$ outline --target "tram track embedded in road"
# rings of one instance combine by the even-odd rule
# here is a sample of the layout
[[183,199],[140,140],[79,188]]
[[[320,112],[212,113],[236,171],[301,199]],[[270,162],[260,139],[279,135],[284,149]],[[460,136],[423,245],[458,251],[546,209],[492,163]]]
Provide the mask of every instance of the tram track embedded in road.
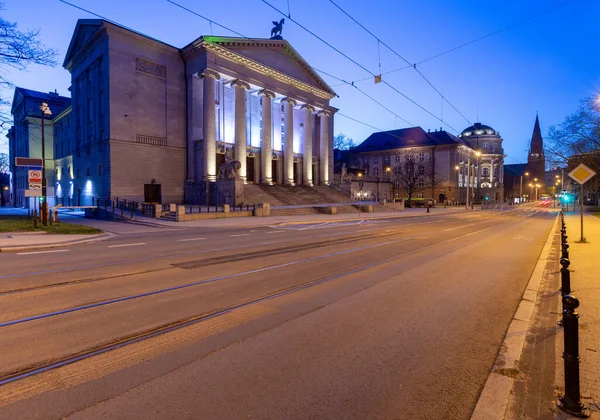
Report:
[[[456,241],[501,226],[496,225],[420,247],[393,256],[388,258],[335,274],[301,283],[236,305],[206,313],[189,317],[160,326],[135,335],[117,338],[109,343],[82,351],[78,353],[61,358],[52,361],[29,366],[6,374],[0,378],[0,387],[11,383],[80,361],[148,339],[198,323],[224,315],[234,311],[297,292],[331,281],[387,264],[412,254],[418,253],[430,248]],[[17,320],[1,324],[1,327],[43,318],[39,316],[29,319]],[[395,242],[400,242],[408,238],[403,238],[402,240],[383,243],[376,246],[380,246]],[[279,264],[278,266],[291,265],[291,264]],[[157,292],[166,292],[168,288]],[[186,287],[192,287],[192,283]]]

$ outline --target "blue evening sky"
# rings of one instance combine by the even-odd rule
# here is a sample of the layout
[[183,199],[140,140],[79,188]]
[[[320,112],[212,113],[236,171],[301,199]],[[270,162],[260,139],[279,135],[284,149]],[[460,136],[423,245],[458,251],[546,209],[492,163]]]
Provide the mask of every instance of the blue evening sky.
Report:
[[[453,105],[472,122],[478,120],[498,130],[503,137],[507,163],[524,162],[536,115],[538,111],[543,134],[576,108],[580,99],[598,92],[600,85],[600,57],[598,53],[600,0],[577,0],[572,3],[517,26],[418,66],[420,70]],[[563,3],[568,0],[333,0],[410,62],[417,62]],[[69,0],[77,5],[172,45],[182,47],[203,34],[234,35],[163,0]],[[287,14],[289,2],[291,17],[374,73],[379,73],[377,41],[326,0],[268,0]],[[17,22],[21,29],[40,28],[45,44],[59,49],[61,64],[78,18],[94,17],[57,0],[5,0],[4,19]],[[179,3],[248,37],[269,37],[273,21],[283,17],[260,0],[174,0]],[[370,75],[293,23],[287,20],[282,35],[314,67],[348,81],[363,79]],[[384,80],[460,132],[470,124],[446,103],[442,106],[440,96],[412,69],[406,69],[383,76]],[[383,130],[405,127],[405,123],[363,95],[356,89],[323,75],[339,96],[331,102],[342,113]],[[367,80],[355,85],[411,123],[432,130],[442,127],[453,133],[457,133],[386,86]],[[48,68],[33,66],[26,72],[13,72],[9,75],[17,85],[41,91],[56,90],[67,97],[71,74],[60,67]],[[338,115],[335,120],[335,133],[343,133],[360,142],[375,130]],[[406,66],[405,62],[381,46],[381,71],[385,72]]]

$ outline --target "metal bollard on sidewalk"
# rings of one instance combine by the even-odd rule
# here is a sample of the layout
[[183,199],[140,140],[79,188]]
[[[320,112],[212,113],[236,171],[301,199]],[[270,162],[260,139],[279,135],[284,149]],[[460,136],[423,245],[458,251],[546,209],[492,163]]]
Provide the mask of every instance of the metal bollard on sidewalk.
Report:
[[580,377],[579,366],[580,362],[579,353],[578,330],[578,315],[575,309],[579,306],[579,302],[576,297],[569,295],[562,296],[563,308],[564,342],[564,353],[563,351],[564,368],[565,394],[557,400],[557,406],[565,412],[578,417],[585,418],[590,417],[590,411],[581,400],[580,387]]
[[560,262],[562,266],[560,270],[561,274],[561,296],[569,295],[571,291],[570,286],[571,288],[570,275],[570,260],[561,257]]

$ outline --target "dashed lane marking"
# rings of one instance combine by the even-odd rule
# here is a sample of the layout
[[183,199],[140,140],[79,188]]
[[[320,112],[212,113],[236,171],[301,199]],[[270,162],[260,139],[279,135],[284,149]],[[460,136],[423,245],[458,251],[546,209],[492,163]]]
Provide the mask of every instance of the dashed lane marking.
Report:
[[192,238],[184,239],[176,240],[179,242],[196,241],[200,240],[204,240],[207,238],[201,237],[199,238]]
[[246,234],[242,234],[228,235],[231,237],[235,237],[248,236],[251,234],[247,233]]
[[27,252],[17,253],[17,255],[27,255],[40,254],[51,253],[66,252],[70,251],[67,249],[64,249],[60,250],[55,250],[43,251]]
[[107,247],[109,248],[113,248],[126,247],[137,246],[146,245],[146,243],[133,243],[129,244],[125,244],[113,245]]

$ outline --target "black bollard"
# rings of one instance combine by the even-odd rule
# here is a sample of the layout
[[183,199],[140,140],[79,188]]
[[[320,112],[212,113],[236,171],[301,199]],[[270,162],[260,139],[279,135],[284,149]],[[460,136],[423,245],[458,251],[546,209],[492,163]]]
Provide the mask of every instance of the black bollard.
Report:
[[561,295],[566,296],[564,295],[569,295],[571,291],[570,286],[570,271],[569,267],[571,262],[565,258],[561,258],[560,263],[562,266],[560,270],[561,274]]
[[569,259],[569,254],[568,250],[569,248],[569,244],[565,242],[565,243],[562,244],[561,252],[562,250],[561,257],[562,258]]
[[557,402],[558,407],[569,414],[582,418],[586,418],[590,416],[590,411],[581,400],[580,388],[579,355],[578,330],[578,315],[575,309],[579,306],[579,302],[576,297],[569,295],[562,296],[563,308],[564,342],[564,350],[563,354],[564,364],[565,394]]

